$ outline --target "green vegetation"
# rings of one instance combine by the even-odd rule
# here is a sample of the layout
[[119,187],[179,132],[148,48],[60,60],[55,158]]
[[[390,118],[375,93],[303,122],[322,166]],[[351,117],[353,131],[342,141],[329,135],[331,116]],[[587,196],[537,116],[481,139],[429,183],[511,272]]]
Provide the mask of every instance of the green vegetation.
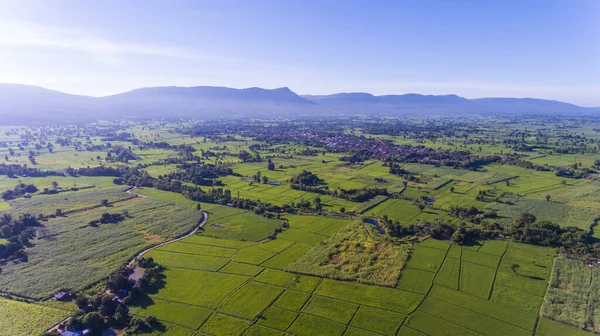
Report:
[[[37,335],[73,312],[83,298],[104,293],[105,278],[119,269],[139,251],[191,232],[207,212],[208,222],[191,237],[156,248],[144,255],[165,269],[157,274],[151,270],[139,286],[145,289],[143,297],[121,297],[133,316],[126,326],[157,324],[140,334],[155,335],[481,335],[581,335],[600,330],[596,308],[600,303],[596,258],[600,249],[598,221],[600,155],[598,149],[600,123],[594,120],[528,119],[511,116],[454,121],[394,119],[311,120],[193,121],[112,121],[82,126],[1,128],[0,151],[6,162],[0,165],[0,215],[13,214],[0,228],[0,251],[5,257],[0,273],[0,311],[1,334]],[[76,293],[71,303],[44,300],[62,289]],[[21,214],[31,214],[38,223],[23,231],[17,224]],[[28,304],[10,298],[21,296],[36,301]],[[130,270],[122,269],[116,272],[126,279]],[[103,302],[88,302],[97,308]]]
[[550,279],[550,284],[543,301],[541,313],[544,317],[573,326],[591,331],[597,330],[600,325],[600,315],[596,314],[597,310],[597,306],[600,302],[600,272],[597,267],[597,264],[587,264],[583,261],[579,260],[572,260],[564,258],[557,258],[554,263]]
[[0,311],[2,311],[2,315],[0,318],[2,329],[0,333],[7,335],[38,335],[69,315],[71,312],[39,305],[4,299],[0,297]]
[[358,309],[358,305],[319,296],[314,296],[303,306],[302,312],[344,324],[348,324]]
[[[79,290],[94,282],[103,278],[126,262],[133,255],[145,247],[179,236],[189,231],[200,222],[203,215],[192,207],[150,199],[139,198],[113,204],[110,211],[116,213],[128,213],[127,219],[116,224],[106,224],[95,227],[87,225],[90,221],[99,218],[106,211],[104,207],[73,213],[65,217],[58,217],[47,221],[44,226],[37,231],[37,239],[32,240],[32,246],[27,249],[28,261],[24,263],[10,264],[3,267],[0,276],[0,287],[4,291],[28,297],[39,298],[49,296],[61,289]],[[71,274],[67,278],[63,274]],[[165,221],[171,225],[164,225]]]
[[308,253],[287,268],[287,270],[304,274],[309,274],[341,280],[352,280],[363,283],[391,286],[396,284],[399,274],[408,255],[409,245],[402,245],[398,246],[379,239],[375,236],[371,235],[360,221],[355,221],[346,228],[341,230],[322,244],[314,248]]

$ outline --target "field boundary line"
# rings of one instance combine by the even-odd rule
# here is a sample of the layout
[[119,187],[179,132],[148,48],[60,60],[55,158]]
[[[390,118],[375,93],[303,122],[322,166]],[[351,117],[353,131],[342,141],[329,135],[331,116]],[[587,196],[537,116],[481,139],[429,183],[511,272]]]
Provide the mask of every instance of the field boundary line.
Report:
[[[280,287],[284,289],[271,301],[267,307],[257,314],[253,320],[251,321],[250,325],[245,328],[243,333],[244,333],[251,327],[258,324],[258,321],[268,309],[274,307],[274,303],[285,293],[289,290],[292,285],[295,284],[300,275],[296,275],[294,279],[289,282],[285,287]],[[263,269],[262,271],[257,274],[257,276],[265,270]],[[281,330],[274,328],[273,328],[272,329],[279,331]],[[262,283],[263,282],[257,281],[258,283]]]
[[463,252],[463,248],[464,247],[460,246],[460,254],[459,261],[458,280],[458,286],[457,290],[462,293],[461,289],[462,285],[461,287],[462,264],[463,260],[462,259]]
[[[265,262],[266,262],[270,260],[281,253],[288,249],[296,244],[296,242],[293,242],[295,243],[287,247],[281,251],[276,253],[274,251],[275,254],[262,262],[261,264],[257,265],[258,266],[264,267],[266,268],[270,268],[272,267],[262,266]],[[260,248],[261,250],[269,252],[273,252],[271,251],[270,251]],[[289,272],[292,274],[296,274],[298,273],[293,273]],[[262,271],[261,272],[262,274]]]
[[[444,255],[444,257],[440,265],[440,266],[435,273],[435,275],[428,290],[424,295],[423,293],[423,297],[419,303],[412,311],[407,314],[406,313],[406,318],[404,320],[396,330],[396,334],[400,333],[398,332],[410,317],[411,315],[418,311],[421,306],[429,296],[429,294],[434,286],[435,285],[435,281],[444,263],[448,257],[449,251],[451,250],[451,246],[446,249],[445,257]],[[399,278],[397,286],[398,285],[400,280]],[[461,253],[462,251],[462,246],[461,248]],[[421,246],[424,247],[428,247],[426,246]]]
[[[526,314],[534,315],[537,313],[531,313],[533,312],[526,311],[518,307],[511,306],[507,304],[500,302],[490,300],[486,300],[486,299],[469,293],[460,291],[442,284],[434,283],[435,286],[443,287],[451,290],[459,292],[461,294],[472,297],[476,299],[482,300],[489,301],[497,305],[503,306],[503,307],[519,311],[520,312]],[[523,293],[528,294],[530,293],[520,291],[518,290],[514,290]],[[433,298],[446,302],[445,300],[433,297]],[[504,288],[510,289],[514,289],[509,287],[505,287],[501,286]],[[462,308],[468,310],[470,309]]]
[[497,265],[495,274],[492,283],[488,297],[488,301],[489,299],[490,301],[494,291],[494,288],[496,280],[499,270],[499,268],[508,250],[508,248],[509,244],[507,243],[505,247],[504,251],[500,257]]
[[482,333],[465,326],[452,322],[440,317],[434,315],[423,311],[419,311],[420,313],[436,318],[446,322],[473,332],[479,335],[484,335]]
[[186,252],[182,252],[166,250],[162,250],[159,252],[164,252],[176,254],[192,255],[197,256],[208,257],[212,257],[225,259],[229,259],[230,257],[215,256],[211,255],[203,254],[190,253]]
[[[433,297],[428,297],[428,298],[442,302],[460,309],[464,310],[481,315],[500,322],[505,324],[510,325],[523,330],[528,331],[532,331],[503,320],[497,318],[480,312],[472,310],[444,300],[439,298]],[[532,314],[530,315],[534,316],[536,315]],[[490,301],[494,303],[496,302]]]
[[318,282],[317,283],[313,289],[309,294],[309,296],[300,309],[298,310],[296,318],[290,324],[286,329],[284,332],[287,333],[289,329],[293,326],[300,316],[302,311],[308,302],[312,297],[315,293],[321,284],[324,278],[319,278]]

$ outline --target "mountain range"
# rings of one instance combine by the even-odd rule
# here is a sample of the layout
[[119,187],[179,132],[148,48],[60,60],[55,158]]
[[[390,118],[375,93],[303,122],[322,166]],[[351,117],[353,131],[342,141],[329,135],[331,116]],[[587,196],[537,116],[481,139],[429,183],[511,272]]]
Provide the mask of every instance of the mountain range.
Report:
[[599,108],[587,108],[559,101],[528,98],[491,98],[469,99],[454,95],[423,95],[419,94],[387,95],[377,96],[367,93],[340,93],[329,95],[299,95],[287,88],[268,89],[258,88],[236,89],[224,87],[199,86],[195,87],[156,87],[142,88],[110,96],[96,97],[74,95],[39,87],[16,84],[0,84],[0,124],[4,125],[89,122],[101,119],[159,117],[169,118],[184,117],[245,116],[257,117],[262,116],[367,115],[419,115],[417,116],[508,114],[576,114],[600,112]]

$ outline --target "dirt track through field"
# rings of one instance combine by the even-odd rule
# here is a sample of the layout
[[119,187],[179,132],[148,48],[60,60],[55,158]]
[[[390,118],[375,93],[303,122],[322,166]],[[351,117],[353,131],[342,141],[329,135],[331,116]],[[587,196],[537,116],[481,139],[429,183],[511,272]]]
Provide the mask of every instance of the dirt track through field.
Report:
[[126,265],[127,267],[131,267],[136,261],[148,252],[160,247],[179,241],[189,237],[195,234],[197,230],[203,227],[206,223],[208,218],[208,214],[202,210],[203,218],[199,225],[197,226],[191,231],[187,234],[178,238],[173,239],[159,244],[146,249],[140,252],[133,257]]
[[[208,213],[202,210],[203,217],[200,223],[191,231],[183,236],[164,242],[146,249],[136,254],[126,265],[127,267],[131,267],[137,260],[150,251],[155,249],[175,242],[180,241],[193,235],[201,228],[206,224],[208,217]],[[70,317],[68,317],[51,328],[47,330],[48,332],[57,331],[59,325],[64,324],[69,321]],[[135,187],[125,190],[126,193],[130,193]],[[146,198],[150,198],[150,197],[143,195],[137,195]]]

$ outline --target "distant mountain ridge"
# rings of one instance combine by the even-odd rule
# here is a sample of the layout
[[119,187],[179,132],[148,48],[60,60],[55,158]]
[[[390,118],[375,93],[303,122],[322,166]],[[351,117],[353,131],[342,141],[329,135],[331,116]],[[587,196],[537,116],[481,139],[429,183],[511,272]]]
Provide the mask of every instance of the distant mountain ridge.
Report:
[[398,95],[386,95],[376,96],[365,92],[345,93],[338,93],[330,95],[299,95],[288,88],[265,89],[256,87],[242,89],[208,86],[182,87],[172,86],[140,88],[130,91],[103,97],[94,97],[68,94],[39,87],[16,84],[0,84],[0,124],[11,125],[38,123],[88,122],[101,119],[118,118],[246,116],[254,117],[266,116],[367,115],[419,115],[419,116],[485,114],[495,113],[508,114],[550,114],[595,113],[600,112],[600,108],[586,108],[564,102],[530,98],[491,98],[469,99],[452,94],[446,95],[425,95],[413,93]]

